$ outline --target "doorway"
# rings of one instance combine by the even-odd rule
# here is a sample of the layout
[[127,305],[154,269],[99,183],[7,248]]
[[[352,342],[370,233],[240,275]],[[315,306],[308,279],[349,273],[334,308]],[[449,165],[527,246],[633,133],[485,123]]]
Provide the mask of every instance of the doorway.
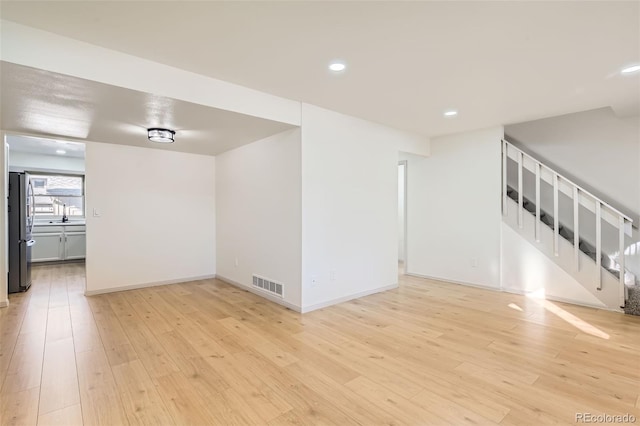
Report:
[[403,160],[398,163],[398,270],[400,276],[406,273],[407,263],[407,161]]
[[[17,293],[27,291],[31,284],[31,268],[35,272],[38,268],[52,264],[67,265],[74,264],[83,271],[86,255],[85,188],[85,144],[44,137],[37,137],[12,134],[4,134],[5,158],[4,178],[6,182],[21,182],[29,188],[29,196],[25,198],[27,208],[26,217],[30,225],[25,228],[19,219],[7,220],[8,233],[5,237],[9,259],[15,261],[8,264],[9,281],[16,285],[9,285],[8,293]],[[6,240],[14,228],[20,232],[24,227],[29,245],[27,253],[12,246],[11,242],[23,240],[19,239]],[[24,203],[19,196],[14,202],[18,207]],[[9,193],[14,192],[18,185],[9,185]],[[24,269],[27,273],[16,273]]]

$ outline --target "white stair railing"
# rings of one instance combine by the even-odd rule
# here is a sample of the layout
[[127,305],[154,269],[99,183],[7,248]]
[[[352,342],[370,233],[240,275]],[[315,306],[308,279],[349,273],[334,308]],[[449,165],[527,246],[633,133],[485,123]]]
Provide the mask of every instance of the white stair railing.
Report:
[[507,215],[507,167],[508,159],[512,159],[517,164],[518,170],[517,176],[518,182],[517,188],[518,194],[518,225],[521,229],[524,223],[523,219],[524,209],[523,173],[525,169],[529,171],[535,175],[535,240],[540,242],[540,197],[540,184],[542,180],[553,187],[553,209],[554,229],[553,244],[555,257],[559,255],[559,194],[563,193],[573,200],[574,261],[576,269],[580,269],[579,207],[583,206],[596,215],[596,260],[597,265],[596,290],[602,290],[602,272],[601,268],[602,244],[602,219],[607,222],[618,230],[619,246],[619,255],[618,262],[620,270],[619,279],[619,294],[620,306],[625,304],[625,235],[632,236],[632,228],[633,220],[609,204],[518,148],[506,140],[502,140],[502,185],[503,215]]

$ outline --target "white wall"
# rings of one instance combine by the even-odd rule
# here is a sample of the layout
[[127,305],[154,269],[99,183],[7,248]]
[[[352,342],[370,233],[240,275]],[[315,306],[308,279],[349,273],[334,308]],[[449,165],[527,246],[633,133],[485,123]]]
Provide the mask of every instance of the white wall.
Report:
[[487,129],[440,137],[431,139],[431,155],[428,159],[405,154],[401,158],[408,160],[407,231],[408,242],[407,257],[407,273],[451,281],[496,288],[500,288],[501,164],[501,139],[503,135],[503,127]]
[[83,158],[46,155],[31,153],[10,151],[9,166],[11,171],[54,171],[67,172],[84,173],[85,169],[85,162]]
[[[87,265],[87,293],[91,294],[163,282],[182,281],[202,277],[212,277],[215,273],[215,157],[159,150],[89,142],[86,147]],[[98,209],[101,217],[92,217],[93,209]]]
[[534,294],[562,301],[597,307],[607,307],[569,274],[546,256],[543,252],[512,229],[506,223],[502,223],[502,242],[503,246],[502,269],[503,290],[517,293]]
[[505,131],[507,138],[515,144],[566,176],[632,217],[636,222],[640,217],[640,116],[618,118],[609,107],[594,110],[506,126]]
[[397,285],[398,157],[399,146],[428,145],[428,141],[422,137],[394,130],[390,128],[309,105],[303,103],[302,110],[302,294],[303,310],[307,311],[361,295],[383,290]]
[[0,149],[0,185],[2,188],[3,197],[0,206],[0,307],[5,307],[9,304],[8,297],[8,279],[7,275],[8,271],[8,223],[6,214],[8,207],[8,164],[6,156],[5,141],[5,137],[4,132],[0,132],[2,143]]
[[297,310],[301,308],[301,129],[294,129],[227,152],[216,157],[217,276],[244,286],[252,286],[252,275],[256,274],[284,284],[284,303]]

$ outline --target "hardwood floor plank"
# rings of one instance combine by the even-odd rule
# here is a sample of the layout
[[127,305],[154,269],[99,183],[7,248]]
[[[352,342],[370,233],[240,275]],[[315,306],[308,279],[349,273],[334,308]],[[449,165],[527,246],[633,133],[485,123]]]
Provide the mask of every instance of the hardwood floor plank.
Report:
[[10,425],[21,426],[37,425],[38,411],[39,387],[34,387],[26,390],[4,393],[0,393],[0,424],[8,426]]
[[390,425],[398,423],[395,417],[385,411],[377,404],[363,398],[347,386],[339,386],[329,377],[321,373],[312,365],[307,365],[303,361],[287,366],[287,371],[298,380],[302,382],[316,393],[325,397],[330,403],[348,413],[357,422],[364,425],[373,424],[383,424]]
[[420,393],[412,398],[411,401],[428,412],[435,413],[448,424],[462,425],[465,424],[486,425],[499,424],[476,412],[426,389],[423,389]]
[[155,379],[156,388],[165,405],[170,413],[176,424],[185,425],[204,425],[210,423],[213,417],[218,422],[222,422],[224,419],[220,417],[215,418],[207,407],[209,403],[202,395],[196,392],[189,380],[185,378],[183,374],[178,372],[162,376]]
[[169,413],[158,393],[156,388],[146,372],[142,364],[138,359],[130,362],[112,366],[114,377],[119,389],[127,417],[131,424],[155,425],[164,424],[173,424],[176,422]]
[[42,365],[44,356],[45,336],[45,331],[21,333],[18,337],[7,372],[2,389],[2,393],[14,392],[26,390],[40,385],[42,374]]
[[83,421],[85,425],[129,425],[126,413],[120,397],[121,392],[115,381],[106,355],[103,348],[76,353],[80,395],[82,407]]
[[[226,395],[230,396],[231,400],[236,401],[241,398],[247,406],[252,407],[252,411],[259,417],[261,422],[269,421],[293,408],[284,400],[273,393],[261,378],[249,372],[243,362],[235,357],[231,356],[223,356],[221,357],[209,357],[204,359],[221,375],[225,382],[229,384],[229,388],[224,391]],[[226,392],[231,388],[234,392]]]
[[80,404],[70,406],[38,416],[37,426],[78,426],[83,424],[82,412]]
[[73,339],[69,338],[46,343],[41,384],[39,411],[39,415],[44,414],[81,403],[78,386],[77,372]]
[[416,404],[395,393],[383,386],[363,376],[361,376],[347,383],[346,386],[372,403],[377,405],[404,424],[414,424],[418,423],[429,424],[446,424],[446,420],[437,414],[428,411]]

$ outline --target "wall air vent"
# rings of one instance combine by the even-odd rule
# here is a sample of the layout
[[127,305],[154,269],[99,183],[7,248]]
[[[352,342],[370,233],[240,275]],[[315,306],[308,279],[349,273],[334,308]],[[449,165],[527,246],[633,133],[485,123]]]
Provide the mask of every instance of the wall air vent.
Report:
[[279,283],[263,277],[257,275],[253,275],[253,286],[259,289],[282,298],[283,296],[283,284]]

